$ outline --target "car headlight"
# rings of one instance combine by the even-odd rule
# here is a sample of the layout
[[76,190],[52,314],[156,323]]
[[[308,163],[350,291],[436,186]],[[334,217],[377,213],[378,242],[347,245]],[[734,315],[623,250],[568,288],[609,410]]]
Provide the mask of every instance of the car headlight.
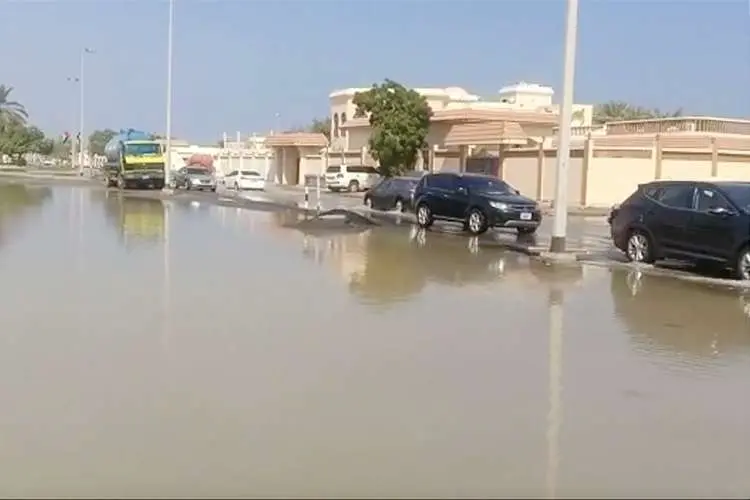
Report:
[[507,203],[494,201],[489,201],[489,205],[498,210],[499,210],[503,211],[508,210],[509,206]]

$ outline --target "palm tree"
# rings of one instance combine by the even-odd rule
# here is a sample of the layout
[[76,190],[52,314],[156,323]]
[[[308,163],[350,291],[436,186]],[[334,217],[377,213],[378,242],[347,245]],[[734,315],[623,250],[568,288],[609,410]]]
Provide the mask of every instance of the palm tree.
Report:
[[622,101],[612,101],[597,105],[594,108],[593,120],[595,124],[601,124],[614,121],[634,120],[652,118],[653,114],[650,110],[640,107],[634,106]]
[[654,118],[677,118],[683,116],[683,108],[678,108],[677,110],[670,112],[663,112],[656,108],[652,112]]
[[28,118],[28,114],[24,106],[19,102],[10,100],[9,97],[13,90],[13,87],[4,85],[0,85],[0,122],[17,121],[24,124]]
[[611,101],[594,106],[593,122],[596,124],[602,124],[615,121],[636,120],[656,118],[664,118],[679,117],[683,115],[682,107],[673,112],[663,112],[658,109],[650,109],[638,106],[634,106],[622,101]]

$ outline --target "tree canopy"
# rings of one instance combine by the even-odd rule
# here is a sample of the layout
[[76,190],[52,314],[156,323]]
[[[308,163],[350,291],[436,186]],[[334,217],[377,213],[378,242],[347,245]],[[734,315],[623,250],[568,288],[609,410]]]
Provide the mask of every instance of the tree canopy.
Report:
[[117,133],[117,132],[108,128],[101,130],[96,130],[88,137],[88,148],[90,153],[100,155],[104,155],[104,149],[106,145]]
[[623,101],[611,101],[594,106],[593,119],[594,124],[603,124],[608,122],[617,121],[675,117],[682,116],[683,113],[681,108],[671,112],[663,112],[658,109],[651,109],[639,106],[632,105]]
[[305,131],[313,133],[320,133],[326,136],[327,139],[330,140],[331,132],[331,123],[330,116],[322,119],[317,118],[313,119],[311,123],[305,128]]
[[4,154],[9,156],[14,160],[20,163],[20,160],[24,154],[31,153],[48,154],[52,152],[53,142],[45,137],[44,133],[35,126],[27,126],[20,122],[14,120],[0,123],[0,154]]
[[54,153],[56,146],[56,141],[47,137],[39,128],[28,123],[29,116],[25,107],[19,102],[12,100],[11,95],[14,87],[0,84],[0,157],[7,155],[16,165],[24,165],[24,154],[33,153],[49,156]]
[[369,122],[372,130],[369,140],[370,155],[379,162],[381,174],[387,177],[401,174],[413,168],[426,143],[432,112],[425,98],[417,92],[387,78],[382,84],[374,84],[369,90],[355,94],[353,101],[356,108],[355,118],[369,116]]
[[17,121],[24,124],[28,118],[28,114],[24,106],[18,102],[11,100],[10,95],[13,91],[13,87],[4,85],[0,85],[0,122]]

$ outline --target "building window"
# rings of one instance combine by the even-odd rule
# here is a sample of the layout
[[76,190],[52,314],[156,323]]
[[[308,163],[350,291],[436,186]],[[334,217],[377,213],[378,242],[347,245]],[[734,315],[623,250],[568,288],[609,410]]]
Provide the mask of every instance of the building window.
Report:
[[335,137],[339,137],[339,116],[338,114],[334,114],[333,121],[333,131],[332,136]]

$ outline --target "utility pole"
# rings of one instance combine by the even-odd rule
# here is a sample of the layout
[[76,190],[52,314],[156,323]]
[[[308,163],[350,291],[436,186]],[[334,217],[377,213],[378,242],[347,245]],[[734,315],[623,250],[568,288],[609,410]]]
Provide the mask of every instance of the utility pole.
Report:
[[566,248],[568,172],[570,153],[570,144],[572,113],[572,107],[574,96],[575,62],[576,52],[578,5],[578,0],[567,0],[567,13],[565,38],[563,87],[563,92],[559,115],[558,138],[556,165],[556,185],[554,203],[554,222],[550,248],[550,252],[565,252]]
[[87,54],[93,54],[95,53],[94,49],[89,48],[85,48],[81,51],[80,58],[79,89],[80,89],[79,134],[80,140],[79,163],[79,175],[83,176],[86,147],[84,124],[85,100],[85,59]]
[[[76,166],[78,145],[77,144],[78,138],[77,134],[73,133],[69,134],[68,138],[71,142],[71,167],[73,170]],[[67,81],[76,84],[80,84],[80,80],[79,77],[67,77]],[[73,126],[71,130],[75,131],[76,127],[75,122],[77,121],[74,113]]]
[[165,189],[169,190],[171,185],[172,151],[172,84],[173,52],[173,36],[174,14],[174,0],[169,0],[168,40],[167,71],[166,126],[166,145],[164,173],[164,185]]

